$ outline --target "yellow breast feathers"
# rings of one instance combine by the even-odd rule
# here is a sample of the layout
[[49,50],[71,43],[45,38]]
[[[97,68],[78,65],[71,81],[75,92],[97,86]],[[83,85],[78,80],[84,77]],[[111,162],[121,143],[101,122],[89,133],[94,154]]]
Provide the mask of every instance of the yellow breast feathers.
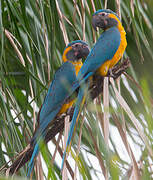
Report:
[[124,53],[125,49],[127,45],[126,37],[126,33],[121,23],[117,17],[113,14],[110,14],[109,17],[112,18],[116,19],[118,21],[118,25],[117,27],[120,33],[121,37],[121,41],[119,47],[114,56],[112,59],[107,61],[98,69],[98,73],[103,76],[106,76],[109,69],[111,68],[120,60]]

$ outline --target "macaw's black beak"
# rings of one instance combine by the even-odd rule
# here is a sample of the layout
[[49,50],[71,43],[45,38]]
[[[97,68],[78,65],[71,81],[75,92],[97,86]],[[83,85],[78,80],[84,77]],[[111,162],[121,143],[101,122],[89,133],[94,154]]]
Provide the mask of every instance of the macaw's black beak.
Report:
[[108,21],[107,17],[100,16],[97,14],[98,15],[93,15],[92,20],[92,25],[95,31],[97,31],[97,27],[98,27],[105,30],[108,24],[108,23],[107,19]]
[[88,46],[83,46],[82,49],[83,53],[83,57],[87,57],[90,51]]
[[90,51],[87,45],[81,45],[83,46],[79,47],[77,53],[78,51],[77,55],[77,59],[84,58],[86,58],[88,55]]
[[97,25],[98,17],[95,15],[93,15],[92,20],[92,25],[95,31],[97,32]]
[[118,25],[118,21],[116,19],[112,18],[109,17],[109,15],[95,14],[94,16],[93,14],[92,21],[92,25],[95,30],[96,31],[97,31],[97,27],[101,28],[101,29],[105,30],[114,26],[117,26]]

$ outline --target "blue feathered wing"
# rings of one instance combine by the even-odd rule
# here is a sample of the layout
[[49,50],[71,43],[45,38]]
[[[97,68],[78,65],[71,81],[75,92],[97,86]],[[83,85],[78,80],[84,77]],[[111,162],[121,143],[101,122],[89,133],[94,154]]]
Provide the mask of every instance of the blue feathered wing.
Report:
[[[74,84],[72,88],[72,92],[77,88],[83,84],[84,84],[87,79],[94,74],[97,69],[108,60],[111,60],[117,51],[121,41],[121,38],[119,30],[115,27],[114,27],[112,28],[111,28],[102,33],[100,37],[90,52],[90,53],[84,63],[78,74],[77,78],[77,82],[75,83]],[[75,124],[78,117],[79,116],[80,108],[84,95],[85,97],[85,93],[84,89],[86,88],[81,87],[79,91],[79,92],[72,120],[69,133],[65,151],[63,155],[62,166],[61,168],[63,168],[64,161],[66,153],[67,147],[69,146],[72,136]]]
[[29,167],[28,172],[28,176],[30,175],[34,164],[34,159],[38,153],[39,151],[39,143],[42,137],[43,138],[44,137],[46,133],[46,129],[51,122],[56,116],[59,112],[61,108],[64,103],[64,101],[69,95],[69,93],[72,94],[71,89],[71,88],[76,80],[76,75],[74,66],[69,62],[66,62],[60,67],[56,73],[55,72],[54,78],[48,90],[48,92],[45,98],[44,102],[40,111],[39,118],[39,126],[35,133],[33,138],[32,139],[33,144],[34,146],[34,150],[30,161],[28,167]]

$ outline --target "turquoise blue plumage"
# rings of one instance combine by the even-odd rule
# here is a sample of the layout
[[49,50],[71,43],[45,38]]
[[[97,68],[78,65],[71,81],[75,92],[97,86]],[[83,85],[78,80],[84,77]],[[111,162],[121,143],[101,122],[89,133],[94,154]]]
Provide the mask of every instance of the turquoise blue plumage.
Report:
[[[91,76],[96,73],[103,76],[107,75],[108,70],[114,66],[120,59],[122,57],[125,50],[127,44],[126,39],[126,34],[122,25],[119,18],[113,11],[104,9],[106,10],[99,10],[93,14],[92,23],[94,30],[98,27],[104,30],[102,34],[100,36],[96,43],[91,50],[83,65],[78,74],[77,78],[77,82],[73,85],[72,89],[74,89],[71,91],[75,91],[76,88],[80,86],[81,91],[78,96],[75,109],[72,120],[72,130],[70,127],[70,131],[68,137],[66,149],[68,149],[72,136],[74,127],[74,125],[78,116],[80,110],[79,109],[80,105],[82,102],[84,92],[84,88],[81,87],[81,84],[84,84],[87,79]],[[63,170],[63,166],[66,152],[64,152],[64,154],[62,162],[62,168]]]
[[[46,96],[40,112],[39,128],[37,130],[32,140],[34,143],[35,144],[36,144],[31,158],[28,166],[29,168],[28,176],[29,176],[34,165],[34,159],[37,154],[38,154],[39,150],[39,145],[40,137],[44,137],[46,132],[45,130],[51,121],[52,120],[53,120],[60,110],[62,106],[62,103],[60,102],[64,102],[64,97],[68,95],[68,91],[65,87],[65,85],[64,81],[68,81],[66,82],[70,85],[72,85],[75,80],[76,80],[75,69],[71,63],[66,61],[56,73],[54,77],[54,79],[49,88],[48,92]],[[65,74],[65,76],[62,75]],[[57,95],[58,93],[58,97]]]
[[78,74],[77,78],[79,81],[89,74],[92,75],[91,72],[93,72],[93,73],[105,62],[112,59],[116,51],[117,51],[120,44],[120,34],[117,28],[113,27],[109,29],[108,30],[103,32],[99,38],[96,43],[91,50],[88,56]]
[[66,152],[69,145],[71,141],[73,133],[75,127],[79,112],[80,112],[81,106],[81,102],[82,104],[84,97],[85,99],[85,92],[84,94],[85,89],[88,89],[89,87],[89,83],[90,82],[86,83],[86,87],[85,84],[82,84],[81,88],[79,88],[78,96],[77,101],[75,105],[75,109],[73,115],[70,127],[70,132],[69,130],[68,138],[66,144],[66,148],[63,154],[62,165],[61,164],[61,169],[63,169],[64,161],[66,156]]
[[[87,56],[89,52],[89,50],[88,45],[83,41],[79,40],[75,41],[74,41],[67,46],[64,51],[63,56],[63,61],[65,62],[57,71],[54,76],[54,78],[48,90],[47,94],[45,98],[39,114],[39,125],[31,141],[31,145],[32,147],[33,145],[34,149],[32,156],[28,165],[28,172],[27,176],[30,176],[32,170],[34,165],[34,159],[37,155],[39,151],[39,146],[40,140],[42,140],[46,134],[47,132],[47,127],[60,112],[65,103],[65,101],[66,97],[70,94],[72,94],[72,87],[74,83],[77,79],[77,74],[78,68],[81,68],[79,64],[83,65],[80,59]],[[64,108],[65,112],[68,109]]]

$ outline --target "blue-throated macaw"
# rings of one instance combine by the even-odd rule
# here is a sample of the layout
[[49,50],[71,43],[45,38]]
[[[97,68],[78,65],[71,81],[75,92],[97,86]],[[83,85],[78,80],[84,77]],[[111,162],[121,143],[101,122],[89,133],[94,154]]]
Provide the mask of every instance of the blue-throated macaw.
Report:
[[66,97],[67,97],[70,92],[71,95],[71,88],[73,84],[76,80],[77,79],[77,75],[82,65],[82,63],[81,58],[85,58],[89,54],[89,50],[88,46],[85,42],[80,40],[76,40],[76,41],[71,42],[64,50],[62,58],[64,63],[63,64],[57,71],[54,76],[54,78],[48,90],[48,92],[44,100],[43,104],[39,113],[39,125],[31,141],[31,145],[35,148],[34,149],[32,156],[28,165],[28,172],[27,176],[29,176],[30,175],[34,165],[34,159],[37,155],[39,151],[39,145],[40,141],[45,135],[47,130],[46,129],[48,126],[56,116],[65,113],[73,104],[75,100],[76,99],[72,99],[68,102],[64,101]]
[[[96,43],[91,50],[83,65],[80,70],[77,77],[78,81],[74,84],[73,89],[74,90],[79,86],[84,83],[86,79],[87,79],[95,73],[97,73],[102,76],[106,76],[108,72],[108,70],[112,68],[121,58],[122,57],[124,52],[127,45],[126,37],[126,33],[119,18],[116,13],[110,10],[106,9],[102,9],[97,11],[93,14],[92,21],[92,25],[95,30],[97,30],[97,26],[98,27],[104,30],[104,31],[100,36]],[[69,133],[65,151],[63,157],[62,164],[62,168],[63,170],[64,158],[65,160],[66,151],[70,143],[73,133],[74,127],[80,111],[80,105],[81,107],[84,100],[84,95],[85,93],[82,87],[81,89],[80,87],[77,100],[75,107]]]

